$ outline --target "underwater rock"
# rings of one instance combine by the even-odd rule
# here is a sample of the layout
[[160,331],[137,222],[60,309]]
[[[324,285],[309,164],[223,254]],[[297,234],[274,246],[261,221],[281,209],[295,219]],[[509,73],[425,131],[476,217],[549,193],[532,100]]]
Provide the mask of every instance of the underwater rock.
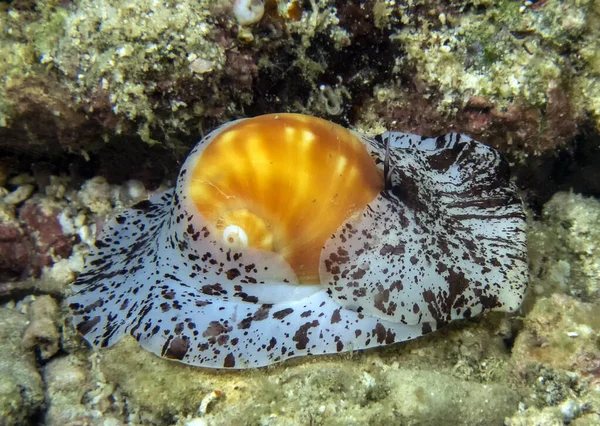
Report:
[[23,336],[23,345],[28,350],[36,348],[41,359],[45,360],[51,357],[57,353],[59,349],[60,339],[60,333],[58,328],[59,312],[59,307],[55,300],[49,296],[40,296],[31,302],[29,310],[29,324]]
[[598,350],[599,339],[597,330],[600,330],[600,317],[597,313],[599,308],[598,303],[586,303],[565,295],[556,294],[549,298],[539,298],[526,318],[524,324],[524,329],[517,336],[513,350],[513,359],[520,365],[535,362],[546,364],[558,369],[564,369],[574,371],[584,375],[597,375],[600,368],[600,354]]
[[5,280],[24,279],[34,276],[39,277],[43,267],[51,265],[56,259],[67,258],[71,253],[74,242],[73,238],[64,234],[58,219],[60,211],[59,205],[47,201],[38,195],[17,205],[6,202],[6,198],[0,199],[0,249],[0,277]]
[[81,403],[87,390],[86,385],[88,381],[88,373],[85,365],[72,356],[54,358],[45,366],[43,372],[44,382],[46,385],[46,398],[48,406],[45,415],[44,421],[46,425],[59,425],[85,423],[86,424],[95,424],[92,420],[93,416]]
[[433,139],[393,132],[369,139],[321,119],[294,114],[274,114],[232,122],[215,130],[196,146],[181,169],[176,187],[114,217],[106,227],[68,299],[78,331],[95,347],[110,346],[129,333],[147,349],[159,355],[194,365],[222,368],[259,367],[301,355],[332,353],[380,346],[419,337],[456,319],[469,318],[487,310],[513,312],[519,307],[528,279],[523,209],[509,179],[508,166],[496,151],[463,135],[450,134]]
[[66,258],[70,256],[75,241],[72,236],[64,235],[63,229],[59,221],[58,217],[61,211],[59,207],[55,206],[50,203],[44,203],[41,199],[34,198],[26,202],[19,210],[19,218],[29,238],[33,243],[34,250],[29,254],[29,263],[32,275],[38,276],[44,266],[49,266],[53,263],[55,259]]
[[17,278],[26,276],[26,271],[29,265],[29,257],[32,247],[31,242],[26,239],[18,225],[14,223],[6,222],[8,223],[0,223],[0,281],[6,281],[13,278]]
[[[462,380],[453,375],[452,364],[416,354],[412,357],[418,364],[407,363],[404,355],[381,361],[377,352],[364,353],[350,358],[343,356],[314,357],[302,363],[300,359],[259,371],[247,370],[222,372],[209,369],[200,369],[173,363],[139,350],[137,342],[129,336],[104,352],[98,367],[110,383],[115,383],[129,399],[128,406],[162,419],[161,424],[174,424],[173,419],[196,415],[205,397],[217,390],[221,395],[201,417],[208,425],[257,424],[286,425],[311,424],[338,425],[407,424],[430,425],[463,425],[482,424],[500,424],[518,408],[520,390],[501,382],[474,379]],[[445,341],[430,334],[431,341],[421,347],[435,352],[435,343]],[[442,351],[436,351],[437,357],[443,357]],[[456,413],[449,420],[448,412]]]
[[600,203],[596,198],[583,196],[573,193],[561,192],[556,194],[543,206],[541,220],[532,224],[528,231],[529,249],[529,256],[531,263],[532,279],[530,288],[535,294],[548,296],[556,292],[572,295],[587,301],[597,301],[600,293]]
[[[430,1],[425,8],[421,2],[368,2],[363,5],[326,0],[310,2],[267,2],[251,22],[262,16],[245,38],[232,12],[241,5],[262,6],[262,1],[181,0],[176,9],[142,0],[126,5],[116,0],[105,0],[100,8],[94,0],[76,2],[37,1],[36,7],[26,11],[9,1],[0,11],[0,56],[6,58],[0,66],[0,74],[7,76],[0,85],[0,146],[14,150],[25,150],[34,157],[50,151],[92,152],[102,148],[104,140],[119,135],[117,144],[128,145],[133,139],[182,147],[203,129],[243,115],[281,110],[317,113],[310,102],[324,85],[337,86],[349,93],[340,109],[340,122],[361,121],[370,101],[376,102],[387,127],[396,119],[400,130],[432,135],[443,129],[470,130],[475,138],[518,155],[551,151],[571,138],[581,124],[588,122],[599,129],[598,36],[600,14],[593,0],[552,1],[539,8],[524,2]],[[208,74],[197,74],[191,65],[198,57],[215,65]],[[481,109],[470,106],[470,98],[487,98],[489,106]]]
[[27,325],[27,316],[21,313],[13,306],[7,305],[0,308],[0,368],[0,423],[4,426],[16,426],[28,424],[28,419],[41,408],[44,401],[43,386],[41,378],[36,368],[36,361],[33,351],[23,350],[22,341],[22,336]]

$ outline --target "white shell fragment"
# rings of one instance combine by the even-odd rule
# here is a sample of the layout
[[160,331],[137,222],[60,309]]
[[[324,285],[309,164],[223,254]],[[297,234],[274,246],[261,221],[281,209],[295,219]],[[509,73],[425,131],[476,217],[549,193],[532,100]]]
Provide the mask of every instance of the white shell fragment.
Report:
[[[275,251],[260,250],[249,245],[253,235],[234,225],[225,227],[225,240],[199,212],[191,199],[192,172],[207,147],[233,125],[246,119],[217,128],[196,146],[181,169],[176,188],[138,204],[113,218],[106,226],[68,300],[77,330],[95,347],[111,346],[127,333],[135,337],[144,348],[160,356],[203,367],[244,369],[276,363],[293,357],[365,349],[417,338],[456,319],[469,318],[487,310],[516,311],[523,297],[528,279],[524,212],[509,178],[509,167],[497,151],[463,135],[449,134],[431,139],[393,131],[374,138],[357,135],[381,174],[386,171],[385,188],[361,211],[348,217],[323,245],[318,270],[320,283],[301,282],[290,264]],[[233,152],[223,173],[236,169],[239,153]],[[303,208],[279,193],[283,204],[291,209]],[[273,120],[297,115],[273,115]]]
[[257,23],[261,20],[264,14],[265,9],[265,5],[263,0],[233,0],[233,12],[237,21],[241,25],[249,25]]

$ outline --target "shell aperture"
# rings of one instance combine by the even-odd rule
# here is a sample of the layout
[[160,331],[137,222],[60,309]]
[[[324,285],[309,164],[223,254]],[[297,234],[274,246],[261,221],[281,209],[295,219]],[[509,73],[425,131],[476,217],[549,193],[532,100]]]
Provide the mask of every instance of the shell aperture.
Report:
[[383,188],[383,175],[359,138],[349,131],[327,121],[305,116],[288,114],[275,117],[269,115],[236,122],[220,133],[204,148],[193,170],[190,185],[190,196],[201,215],[212,224],[216,223],[223,227],[237,226],[248,238],[249,247],[271,250],[279,254],[293,269],[301,283],[320,283],[318,274],[320,251],[326,240],[349,217],[363,210]]
[[[463,135],[450,134],[431,139],[392,131],[371,139],[321,119],[295,114],[274,114],[230,122],[213,131],[192,150],[180,172],[176,187],[117,215],[107,225],[68,299],[77,330],[95,347],[111,346],[128,333],[150,352],[189,364],[217,368],[246,368],[264,366],[296,356],[331,353],[375,347],[419,337],[456,319],[468,318],[486,310],[516,311],[520,304],[528,281],[524,213],[514,187],[510,184],[507,164],[495,150]],[[384,162],[391,163],[384,183]]]

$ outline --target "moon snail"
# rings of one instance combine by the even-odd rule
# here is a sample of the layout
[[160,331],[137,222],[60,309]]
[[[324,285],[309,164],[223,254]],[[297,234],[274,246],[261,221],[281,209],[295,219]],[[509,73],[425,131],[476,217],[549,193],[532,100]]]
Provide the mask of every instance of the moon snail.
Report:
[[393,131],[369,138],[322,119],[296,114],[271,114],[227,123],[210,133],[193,149],[180,171],[176,187],[116,215],[109,221],[74,285],[68,301],[77,330],[94,347],[111,346],[127,333],[137,339],[143,348],[163,357],[202,367],[243,369],[276,363],[294,357],[365,349],[412,339],[433,331],[454,320],[471,317],[487,310],[514,312],[520,306],[528,280],[525,222],[522,204],[509,180],[509,167],[497,151],[466,136],[452,133],[432,139]]

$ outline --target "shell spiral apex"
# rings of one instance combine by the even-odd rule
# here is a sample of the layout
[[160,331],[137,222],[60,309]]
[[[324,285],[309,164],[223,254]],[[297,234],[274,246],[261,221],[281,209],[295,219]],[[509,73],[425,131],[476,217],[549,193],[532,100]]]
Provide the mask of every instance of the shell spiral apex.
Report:
[[227,123],[209,134],[192,150],[181,170],[175,188],[139,204],[110,220],[68,298],[77,330],[95,347],[111,346],[127,333],[136,338],[145,349],[167,358],[193,365],[217,368],[253,368],[279,362],[292,357],[364,349],[412,339],[432,331],[455,319],[468,318],[487,310],[515,311],[520,305],[528,280],[525,221],[521,202],[509,180],[508,166],[497,151],[459,133],[432,138],[391,131],[371,139],[321,119],[295,114],[272,114]]

